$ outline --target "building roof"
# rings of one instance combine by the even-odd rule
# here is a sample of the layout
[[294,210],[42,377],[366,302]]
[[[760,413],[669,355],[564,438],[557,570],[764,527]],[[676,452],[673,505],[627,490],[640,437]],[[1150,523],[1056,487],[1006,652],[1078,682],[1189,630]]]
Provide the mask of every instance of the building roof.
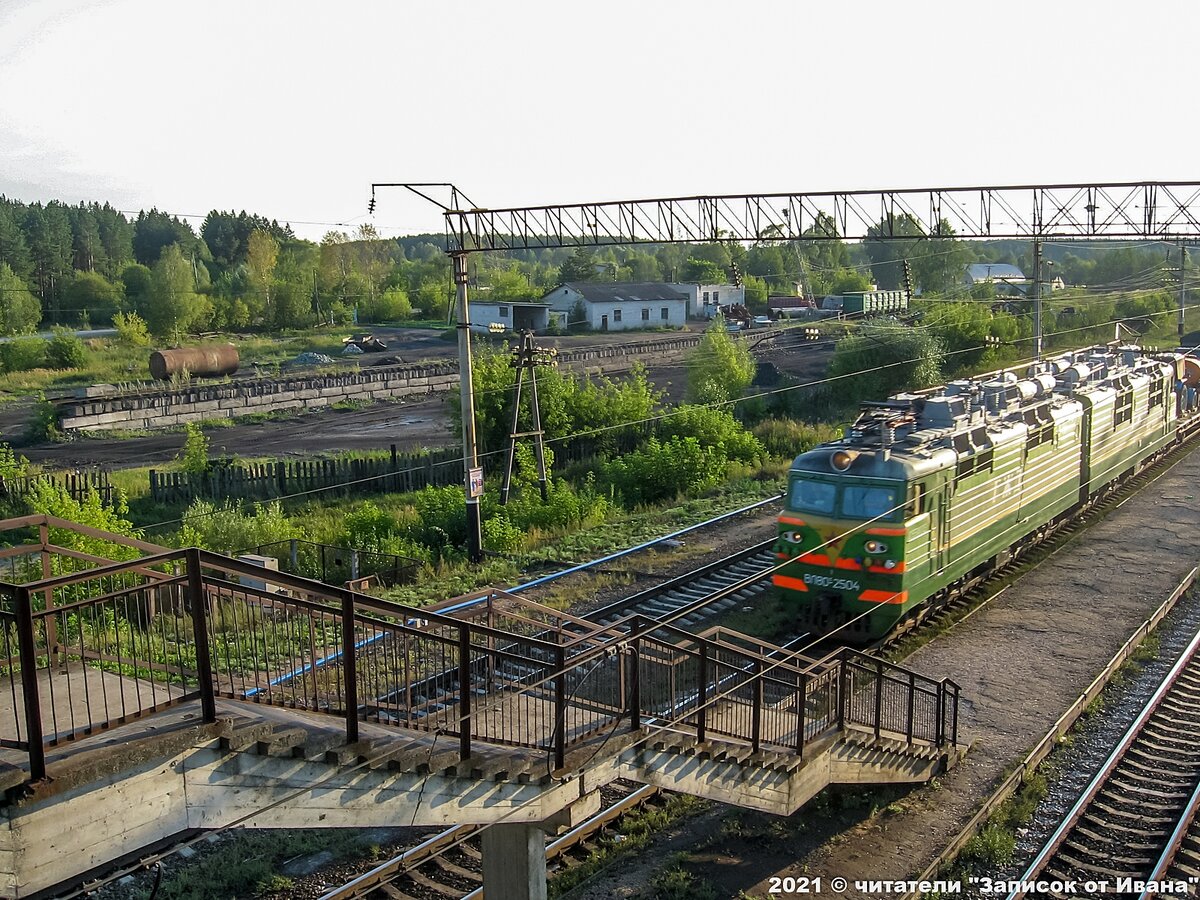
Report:
[[1015,265],[1000,263],[978,263],[969,265],[967,269],[967,278],[972,283],[980,283],[990,279],[994,281],[1025,281],[1025,274]]
[[590,302],[610,302],[631,301],[654,302],[670,300],[687,301],[687,296],[664,283],[590,282],[573,282],[562,285],[581,294],[584,300]]

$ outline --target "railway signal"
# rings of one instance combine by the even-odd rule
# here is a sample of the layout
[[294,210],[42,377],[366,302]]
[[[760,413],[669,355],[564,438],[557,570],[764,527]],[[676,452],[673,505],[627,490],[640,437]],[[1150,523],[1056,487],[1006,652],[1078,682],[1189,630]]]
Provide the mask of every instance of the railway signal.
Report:
[[[512,422],[510,430],[505,472],[501,494],[501,505],[507,505],[510,492],[517,438],[534,437],[540,491],[543,502],[548,501],[547,477],[544,448],[544,431],[542,427],[536,377],[537,367],[557,366],[557,349],[534,345],[532,331],[525,330],[521,335],[521,342],[511,349],[510,366],[516,369],[517,373],[514,395]],[[521,395],[525,371],[529,373],[532,422],[532,431],[518,432]]]

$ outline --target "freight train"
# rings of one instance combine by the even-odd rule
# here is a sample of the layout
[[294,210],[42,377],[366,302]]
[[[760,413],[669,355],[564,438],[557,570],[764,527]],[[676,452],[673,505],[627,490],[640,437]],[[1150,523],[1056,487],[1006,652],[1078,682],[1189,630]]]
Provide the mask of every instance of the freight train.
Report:
[[799,455],[793,462],[775,549],[780,559],[792,560],[774,574],[774,583],[806,629],[857,643],[877,639],[921,612],[962,592],[1095,502],[1123,480],[1190,435],[1200,423],[1197,407],[1200,361],[1183,353],[1161,353],[1115,343],[1078,350],[1018,372],[1006,370],[866,405],[844,438]]

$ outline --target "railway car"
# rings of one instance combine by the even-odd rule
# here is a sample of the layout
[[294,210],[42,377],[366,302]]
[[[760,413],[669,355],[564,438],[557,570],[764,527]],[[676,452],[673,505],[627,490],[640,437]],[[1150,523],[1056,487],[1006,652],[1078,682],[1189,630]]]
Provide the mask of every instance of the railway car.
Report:
[[860,316],[867,317],[905,312],[908,308],[907,294],[902,290],[875,290],[871,291],[851,292],[842,294],[842,312],[848,316]]
[[807,629],[863,642],[879,638],[924,608],[968,587],[1072,517],[1119,481],[1158,455],[1195,423],[1197,366],[1180,354],[1147,353],[1135,346],[1114,344],[1076,351],[1018,374],[1009,370],[868,404],[844,438],[799,455],[793,462],[776,545],[777,556],[789,561],[772,578]]

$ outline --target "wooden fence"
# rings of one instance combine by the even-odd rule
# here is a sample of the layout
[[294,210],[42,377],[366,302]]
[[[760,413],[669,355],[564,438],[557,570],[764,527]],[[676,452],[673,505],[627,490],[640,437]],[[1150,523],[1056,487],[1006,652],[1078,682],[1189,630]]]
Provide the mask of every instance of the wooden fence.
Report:
[[463,483],[463,472],[460,449],[450,448],[414,454],[398,454],[393,444],[389,457],[283,460],[251,464],[219,465],[204,473],[149,471],[150,493],[156,503],[185,503],[197,498],[213,499],[234,498],[265,500],[312,491],[328,496],[417,491],[424,487]]
[[90,493],[97,493],[105,504],[111,504],[114,490],[106,470],[95,469],[55,473],[43,473],[14,477],[0,477],[0,496],[11,499],[24,498],[32,492],[34,483],[49,483],[64,489],[75,501],[83,501]]
[[[462,449],[454,447],[401,455],[392,444],[389,457],[283,460],[252,464],[218,465],[204,473],[149,471],[151,499],[164,503],[187,503],[196,498],[266,500],[312,491],[326,497],[416,491],[428,486],[463,485]],[[593,461],[598,455],[627,453],[639,447],[653,431],[652,422],[641,426],[577,438],[552,445],[556,466]],[[480,453],[480,463],[489,477],[502,469],[505,459],[505,450]]]

